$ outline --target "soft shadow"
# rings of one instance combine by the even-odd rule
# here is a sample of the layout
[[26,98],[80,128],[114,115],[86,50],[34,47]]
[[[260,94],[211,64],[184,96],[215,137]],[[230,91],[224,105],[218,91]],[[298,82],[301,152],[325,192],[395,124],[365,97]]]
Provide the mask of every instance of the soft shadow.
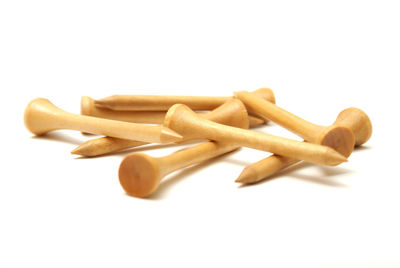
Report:
[[266,123],[250,127],[250,130],[255,130],[262,129],[268,126],[271,126],[269,122]]
[[159,199],[157,199],[145,198],[147,197],[143,198],[134,196],[129,194],[125,192],[126,193],[124,193],[126,197],[133,199],[131,200],[136,200],[135,202],[137,202],[137,200],[141,201],[145,202],[150,201],[159,201]]
[[249,187],[257,185],[266,183],[282,176],[288,175],[289,174],[297,170],[308,167],[312,165],[311,163],[305,162],[302,161],[302,162],[297,163],[288,167],[260,181],[254,183],[248,184],[241,184],[237,187],[240,188],[242,188]]
[[84,132],[81,132],[82,135],[88,137],[90,137],[99,136],[96,134]]
[[298,179],[309,182],[327,186],[336,187],[340,187],[344,188],[348,187],[348,185],[334,180],[333,179],[332,177],[338,175],[348,173],[350,172],[346,169],[343,169],[339,171],[333,171],[335,172],[324,170],[325,175],[319,176],[314,176],[303,174],[296,173],[291,175],[293,178]]
[[160,144],[148,144],[132,148],[125,149],[107,154],[108,155],[117,155],[126,156],[132,153],[140,151],[148,151],[166,148],[170,148],[179,146],[184,145],[192,145],[197,144],[202,141],[195,141],[191,140],[193,141],[187,141],[180,143],[174,144],[176,143]]
[[[71,155],[76,157],[72,158],[78,160],[83,159],[93,159],[98,157],[96,156],[84,156],[72,154]],[[103,156],[98,156],[101,157]]]
[[318,168],[324,176],[333,177],[331,176],[336,176],[344,174],[352,173],[354,171],[346,168],[340,167],[334,166],[336,167],[322,166],[318,166]]
[[60,133],[55,132],[51,132],[40,136],[33,136],[30,138],[35,139],[39,139],[44,140],[44,139],[52,141],[60,142],[65,143],[76,145],[79,145],[83,143],[84,141],[67,135]]
[[251,165],[253,162],[246,161],[238,159],[232,158],[228,159],[225,159],[224,162],[230,163],[235,165],[242,166],[240,167]]
[[310,182],[318,184],[332,187],[343,188],[347,188],[348,186],[347,184],[341,183],[333,180],[329,180],[329,178],[322,179],[322,178],[313,177],[301,175],[297,175],[296,178],[304,180]]
[[356,152],[368,150],[372,149],[372,147],[363,145],[362,146],[358,146],[354,148],[355,153]]
[[164,180],[162,180],[157,190],[149,197],[146,199],[158,200],[163,198],[169,190],[172,187],[181,181],[188,176],[189,176],[205,168],[211,164],[214,164],[224,160],[224,158],[228,157],[231,154],[235,152],[236,151],[232,151],[225,154],[208,160],[200,163],[193,166],[188,167],[176,172],[177,173],[171,176],[170,176]]
[[111,156],[118,156],[125,157],[133,153],[138,152],[148,151],[166,148],[179,147],[177,146],[186,145],[197,144],[201,141],[188,141],[176,144],[172,143],[166,144],[147,144],[135,147],[120,150],[99,155],[93,156],[80,156],[75,159],[79,159],[98,158],[104,157]]

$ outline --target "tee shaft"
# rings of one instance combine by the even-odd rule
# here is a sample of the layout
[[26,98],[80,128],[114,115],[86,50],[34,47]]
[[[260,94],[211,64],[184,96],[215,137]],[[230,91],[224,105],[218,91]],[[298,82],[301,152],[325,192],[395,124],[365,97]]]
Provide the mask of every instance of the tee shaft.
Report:
[[[225,103],[219,107],[210,112],[203,115],[203,117],[213,121],[228,125],[239,126],[244,126],[248,127],[249,121],[247,111],[242,102],[236,99],[232,98]],[[75,149],[72,153],[87,156],[94,156],[108,153],[123,149],[146,144],[141,142],[127,140],[110,137],[103,137],[99,138],[85,142]],[[188,136],[184,137],[183,141],[194,139]]]
[[285,128],[295,133],[304,139],[312,142],[316,142],[319,136],[319,133],[325,129],[325,127],[315,124],[309,122],[285,110],[274,104],[264,100],[247,91],[238,91],[240,92],[235,92],[235,96],[241,100],[245,104],[247,109],[253,113],[263,118],[268,119]]
[[[176,152],[167,156],[155,158],[142,153],[134,153],[124,158],[120,165],[119,172],[119,176],[120,184],[128,194],[139,197],[146,197],[155,191],[163,178],[170,173],[174,171],[215,157],[234,150],[239,147],[233,144],[209,141],[189,148],[187,148]],[[237,127],[244,128],[248,128],[247,112],[242,103],[237,100],[232,99],[214,111],[222,115],[228,115],[233,114],[238,116],[225,118],[231,124]]]
[[115,137],[148,142],[162,143],[182,140],[182,136],[175,132],[167,128],[159,126],[143,125],[118,121],[73,114],[62,110],[46,99],[40,98],[30,102],[27,107],[24,114],[24,119],[26,127],[34,134],[39,135],[58,129],[68,129],[82,131],[95,134],[107,135]]
[[166,116],[165,126],[180,132],[184,137],[197,138],[203,138],[230,143],[255,149],[267,151],[281,155],[292,157],[300,160],[304,160],[315,163],[327,165],[337,165],[347,160],[346,158],[327,146],[316,145],[292,140],[263,133],[226,126],[202,118],[197,115],[185,105],[177,104],[170,108]]
[[[279,171],[298,162],[298,160],[291,158],[277,155],[273,155],[250,165],[245,168],[235,182],[248,183],[254,183],[269,177]],[[371,137],[372,131],[372,125],[370,120],[366,113],[357,108],[349,108],[342,111],[338,116],[334,124],[334,125],[346,127],[352,130],[354,134],[356,142],[355,145],[359,146],[366,142]]]

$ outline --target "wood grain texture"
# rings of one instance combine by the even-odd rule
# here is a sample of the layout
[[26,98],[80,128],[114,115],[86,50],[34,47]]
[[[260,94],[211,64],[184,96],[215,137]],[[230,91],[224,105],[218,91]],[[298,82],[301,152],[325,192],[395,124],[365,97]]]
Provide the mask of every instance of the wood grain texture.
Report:
[[[112,110],[105,108],[100,108],[95,105],[95,100],[87,96],[81,96],[81,114],[83,115],[96,117],[127,122],[135,123],[156,124],[162,124],[165,117],[166,111],[120,111]],[[261,125],[265,123],[265,120],[254,116],[249,116],[250,127],[253,127]],[[206,115],[206,113],[203,114]]]
[[[224,142],[217,142],[209,141],[198,145],[178,151],[167,156],[161,157],[152,157],[142,153],[134,153],[124,158],[119,167],[119,181],[124,190],[130,195],[137,197],[146,197],[152,194],[157,188],[164,177],[170,173],[179,169],[208,160],[237,149],[240,146]],[[231,99],[213,111],[213,115],[209,117],[217,121],[224,122],[235,127],[247,129],[249,125],[247,115],[247,111],[242,103],[236,99]]]
[[25,109],[24,118],[25,125],[29,131],[37,135],[41,135],[53,130],[64,129],[68,129],[103,135],[146,142],[167,143],[179,141],[183,139],[181,135],[163,126],[155,126],[130,123],[74,114],[64,111],[57,107],[48,100],[43,98],[39,98],[31,101]]
[[330,147],[297,141],[272,135],[267,134],[244,129],[236,128],[216,123],[198,116],[189,108],[182,104],[176,104],[170,108],[165,118],[164,126],[175,130],[182,134],[184,137],[192,139],[200,139],[205,138],[216,141],[226,142],[255,149],[262,150],[297,159],[325,165],[337,165],[347,160],[346,158],[337,152]]
[[[147,143],[135,141],[121,139],[110,137],[103,137],[96,139],[90,140],[82,144],[73,150],[71,153],[86,156],[97,156],[124,149],[147,144]],[[237,99],[231,98],[225,103],[219,107],[215,109],[209,113],[205,114],[203,117],[216,122],[223,124],[231,125],[236,126],[241,126],[245,125],[248,129],[249,121],[247,111],[245,107],[241,101]],[[191,137],[186,137],[181,141],[186,141],[191,140]]]
[[143,153],[138,153],[132,154],[124,158],[119,167],[119,180],[121,185],[127,194],[137,197],[147,197],[155,192],[163,178],[167,175],[172,172],[216,157],[232,151],[239,147],[235,145],[209,141],[190,148],[184,149],[167,156],[161,157],[152,157]]
[[[277,155],[273,155],[250,165],[245,168],[235,182],[246,183],[255,183],[267,178],[279,171],[298,162],[298,160],[291,158]],[[344,110],[339,114],[333,125],[350,128],[353,133],[356,141],[355,145],[360,146],[368,141],[372,134],[372,124],[367,114],[360,109],[352,107]]]
[[[90,157],[102,155],[146,144],[135,141],[129,141],[112,137],[102,137],[87,141],[74,149],[71,153]],[[207,119],[223,124],[230,124],[230,118],[243,114],[243,109],[245,109],[243,105],[236,102],[232,102],[230,97],[226,103],[210,112],[211,113],[200,114]],[[261,88],[253,92],[258,96],[275,104],[275,97],[273,91],[268,88]],[[251,127],[260,123],[261,123],[259,119],[251,116],[248,116],[249,123]],[[93,106],[92,100],[85,98],[83,107]],[[114,111],[108,110],[108,115],[114,112],[118,113],[120,111]],[[87,112],[92,109],[91,108],[86,108],[82,109]],[[135,111],[131,113],[139,113]],[[130,112],[122,112],[125,114]]]
[[95,105],[95,100],[87,96],[82,96],[81,101],[81,114],[84,115],[97,117],[102,118],[122,121],[134,123],[158,124],[162,124],[165,116],[165,111],[120,111],[112,110],[104,108],[100,108]]
[[241,100],[242,100],[248,110],[264,118],[266,118],[295,133],[304,139],[312,143],[329,146],[339,152],[346,157],[350,156],[353,150],[355,143],[354,133],[347,127],[335,124],[326,127],[311,123],[281,108],[274,104],[264,100],[249,92],[243,91],[235,92],[235,96]]
[[[96,100],[95,104],[100,107],[107,108],[112,110],[129,111],[166,111],[175,104],[184,104],[194,110],[213,110],[227,101],[230,97],[193,96],[171,96],[163,95],[165,96],[155,95],[114,95],[102,99]],[[257,93],[269,95],[268,88],[265,88],[254,91]]]

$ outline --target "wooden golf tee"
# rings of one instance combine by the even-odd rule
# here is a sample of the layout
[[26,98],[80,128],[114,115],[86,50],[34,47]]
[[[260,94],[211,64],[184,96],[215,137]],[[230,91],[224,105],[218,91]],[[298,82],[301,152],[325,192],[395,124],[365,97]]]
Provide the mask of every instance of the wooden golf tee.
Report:
[[[142,153],[134,153],[124,158],[119,167],[119,181],[124,190],[130,195],[138,197],[147,197],[155,191],[159,185],[163,177],[174,171],[221,155],[239,148],[235,144],[209,141],[183,150],[181,150],[167,156],[155,158]],[[234,126],[244,128],[248,128],[248,123],[247,112],[242,103],[237,100],[232,99],[217,109],[222,109],[230,103],[237,105],[239,104],[240,110],[235,114],[238,116],[231,116],[229,121],[225,122]]]
[[170,108],[165,118],[164,126],[165,126],[181,133],[185,138],[198,139],[206,138],[211,140],[225,142],[260,150],[266,151],[293,158],[319,164],[334,166],[346,161],[346,157],[337,152],[330,147],[297,141],[267,134],[244,129],[237,128],[219,124],[203,118],[199,116],[186,106],[182,104],[176,104]]
[[[95,101],[95,104],[101,107],[113,110],[130,111],[166,111],[175,104],[184,104],[194,110],[211,110],[216,108],[226,102],[230,97],[219,97],[197,96],[171,96],[149,95],[115,95]],[[262,91],[264,89],[260,89],[255,91],[256,92]]]
[[333,125],[327,127],[313,124],[293,114],[288,112],[274,104],[264,100],[249,92],[243,91],[235,92],[235,96],[241,100],[242,100],[248,110],[264,118],[267,118],[281,126],[295,133],[307,141],[312,143],[329,146],[337,151],[346,157],[350,155],[353,150],[355,143],[354,133],[347,127],[340,125],[333,124]]
[[[81,114],[84,115],[102,118],[127,122],[135,123],[158,124],[162,124],[165,117],[166,111],[120,111],[112,110],[105,108],[100,108],[95,105],[95,100],[87,96],[82,96],[81,101]],[[250,127],[257,126],[263,124],[266,120],[253,116],[249,116]]]
[[[71,153],[86,156],[97,156],[113,152],[146,144],[142,142],[127,140],[111,137],[102,137],[87,141],[74,149]],[[230,118],[236,114],[240,113],[241,114],[245,108],[242,103],[234,102],[230,101],[234,98],[230,98],[227,102],[210,112],[203,115],[206,118],[212,121],[223,124],[230,124]],[[253,91],[256,95],[271,102],[275,103],[275,97],[273,91],[267,88],[263,88]],[[245,116],[249,118],[250,126],[254,126],[250,123],[256,121],[257,126],[260,122],[256,117]],[[90,104],[90,99],[85,98],[83,107],[87,107],[88,103]],[[85,112],[91,109],[83,109]]]
[[158,124],[162,124],[165,116],[165,111],[121,111],[111,110],[107,108],[100,108],[95,105],[95,100],[87,96],[82,96],[81,101],[81,114],[84,115],[102,118],[122,121],[134,123]]
[[195,146],[193,147],[184,149],[167,156],[155,158],[142,153],[134,153],[124,158],[119,167],[119,180],[121,185],[127,194],[137,197],[146,197],[152,194],[157,188],[164,177],[172,172],[185,167],[211,159],[239,148],[235,145],[209,141]]
[[[223,124],[234,125],[234,126],[238,125],[244,128],[248,128],[249,122],[247,111],[245,107],[242,102],[237,99],[232,98],[216,109],[204,115],[204,118]],[[143,145],[148,143],[115,138],[109,137],[104,137],[96,139],[90,140],[82,144],[72,151],[73,154],[77,154],[87,156],[94,156],[104,154],[123,149]],[[184,137],[183,141],[186,141],[190,139],[190,137]]]
[[[270,176],[283,169],[298,162],[298,160],[291,158],[276,155],[272,155],[246,167],[236,180],[236,182],[245,183],[255,183],[267,178]],[[372,131],[372,125],[368,115],[358,108],[349,108],[342,111],[338,116],[333,125],[341,126],[349,128],[354,133],[355,139],[355,145],[359,146],[365,143],[371,137]]]
[[181,135],[165,127],[161,126],[143,125],[99,118],[74,114],[64,111],[57,107],[48,100],[43,98],[39,98],[31,101],[25,109],[24,118],[25,125],[29,131],[37,135],[41,135],[53,130],[66,129],[76,130],[96,134],[106,135],[121,138],[147,142],[166,143],[179,141],[183,139]]

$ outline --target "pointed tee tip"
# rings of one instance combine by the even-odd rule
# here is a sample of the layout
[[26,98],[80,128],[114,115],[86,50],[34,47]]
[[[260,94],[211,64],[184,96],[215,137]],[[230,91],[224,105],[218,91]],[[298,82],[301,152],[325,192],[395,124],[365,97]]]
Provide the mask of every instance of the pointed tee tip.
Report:
[[165,127],[162,127],[161,131],[160,138],[161,143],[167,143],[178,142],[183,140],[183,136],[169,128]]
[[335,150],[331,148],[329,148],[329,159],[327,163],[327,165],[335,166],[348,161],[347,157],[346,157]]
[[97,154],[93,154],[93,151],[89,149],[91,148],[89,147],[87,142],[85,142],[77,147],[71,151],[71,154],[83,156],[90,157],[90,156],[94,156]]
[[243,184],[249,183],[253,183],[257,181],[257,174],[254,170],[254,169],[248,166],[249,167],[244,168],[240,175],[239,176],[235,181],[235,182],[240,183],[245,183]]
[[70,152],[71,154],[80,155],[79,148],[80,147],[78,147],[74,149]]

